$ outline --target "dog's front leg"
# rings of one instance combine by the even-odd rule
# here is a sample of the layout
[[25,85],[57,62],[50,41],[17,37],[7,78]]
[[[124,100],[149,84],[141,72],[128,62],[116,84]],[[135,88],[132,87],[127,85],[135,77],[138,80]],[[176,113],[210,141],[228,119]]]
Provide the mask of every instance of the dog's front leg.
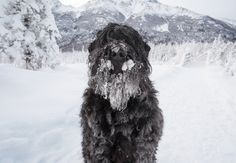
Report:
[[84,96],[84,100],[80,114],[83,133],[83,138],[82,145],[84,161],[86,163],[110,163],[110,148],[111,144],[105,136],[104,129],[102,129],[107,127],[102,127],[105,123],[101,120],[104,120],[103,116],[103,112],[101,112],[101,108],[103,108],[99,106],[99,98],[97,98],[91,89],[87,89],[85,92]]
[[83,152],[85,160],[85,163],[110,163],[111,157],[110,153],[111,149],[111,143],[104,135],[102,131],[100,126],[93,123],[88,120],[90,119],[86,119],[87,129],[88,130],[84,130],[83,147]]
[[162,134],[163,122],[163,118],[161,110],[158,107],[158,105],[152,105],[150,109],[150,105],[144,105],[146,104],[142,105],[142,110],[146,112],[145,114],[149,116],[141,117],[138,121],[138,123],[135,130],[137,134],[135,139],[136,149],[136,163],[154,163],[156,162],[156,158],[155,156],[160,138]]
[[101,136],[102,137],[95,137],[94,140],[93,156],[93,160],[92,163],[111,163],[111,153],[110,155],[111,148],[111,144],[106,138]]

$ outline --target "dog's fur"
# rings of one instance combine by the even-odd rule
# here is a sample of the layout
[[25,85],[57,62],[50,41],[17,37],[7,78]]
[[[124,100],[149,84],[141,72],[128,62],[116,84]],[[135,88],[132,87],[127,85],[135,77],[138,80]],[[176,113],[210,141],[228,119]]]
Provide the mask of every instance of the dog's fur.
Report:
[[[89,88],[85,89],[84,100],[80,114],[83,131],[83,142],[82,140],[83,155],[85,163],[153,163],[157,161],[155,156],[158,144],[162,134],[163,122],[163,118],[161,110],[158,106],[158,101],[156,97],[157,92],[154,88],[152,83],[149,78],[151,67],[148,59],[148,55],[150,48],[143,40],[136,30],[128,26],[110,23],[102,30],[97,33],[97,38],[89,45]],[[124,72],[120,72],[118,75],[114,73],[115,61],[111,68],[111,63],[107,62],[114,47],[122,50],[124,56],[134,62],[134,66]]]

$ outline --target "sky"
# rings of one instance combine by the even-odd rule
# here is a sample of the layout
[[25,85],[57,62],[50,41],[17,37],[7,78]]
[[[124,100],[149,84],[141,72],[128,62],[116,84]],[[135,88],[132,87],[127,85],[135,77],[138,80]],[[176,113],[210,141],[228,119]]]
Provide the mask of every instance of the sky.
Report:
[[[177,6],[186,8],[201,14],[207,15],[211,16],[215,18],[225,18],[229,19],[236,20],[236,0],[159,0],[161,3],[173,6]],[[89,0],[60,0],[62,3],[73,6],[78,7],[86,3]]]

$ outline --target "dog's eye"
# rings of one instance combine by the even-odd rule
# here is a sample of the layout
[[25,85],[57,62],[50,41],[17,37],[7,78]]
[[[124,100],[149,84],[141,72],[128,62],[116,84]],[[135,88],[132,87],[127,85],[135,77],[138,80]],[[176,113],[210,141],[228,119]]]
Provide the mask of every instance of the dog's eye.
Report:
[[126,58],[127,60],[132,59],[131,54],[132,53],[128,52]]
[[115,57],[116,55],[116,53],[115,52],[111,52],[111,56]]
[[123,59],[124,55],[122,52],[121,52],[119,53],[120,57],[122,57]]
[[111,50],[108,48],[107,48],[104,54],[104,56],[109,56],[111,54]]

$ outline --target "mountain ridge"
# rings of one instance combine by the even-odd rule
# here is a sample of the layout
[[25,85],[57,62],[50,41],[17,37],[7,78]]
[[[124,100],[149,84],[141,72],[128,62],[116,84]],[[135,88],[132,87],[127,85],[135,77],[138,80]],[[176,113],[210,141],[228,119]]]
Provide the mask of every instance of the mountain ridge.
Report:
[[87,47],[88,43],[93,40],[96,32],[101,29],[110,22],[121,23],[131,26],[141,33],[147,41],[157,44],[160,43],[179,43],[192,41],[201,42],[211,42],[220,36],[227,41],[236,41],[236,28],[220,20],[215,19],[208,16],[196,13],[184,8],[178,7],[172,7],[163,4],[155,0],[144,1],[144,0],[135,1],[121,0],[116,1],[114,0],[90,0],[89,2],[78,8],[69,7],[64,5],[57,0],[53,0],[57,2],[53,9],[53,13],[59,30],[62,36],[62,39],[58,40],[59,45],[62,51],[81,50],[84,46]]

